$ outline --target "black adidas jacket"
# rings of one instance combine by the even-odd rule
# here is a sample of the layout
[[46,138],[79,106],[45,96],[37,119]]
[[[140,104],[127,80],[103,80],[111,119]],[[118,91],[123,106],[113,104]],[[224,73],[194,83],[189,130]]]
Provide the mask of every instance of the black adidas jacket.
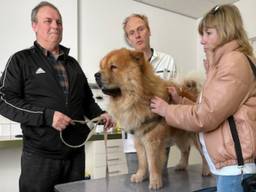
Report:
[[69,49],[62,46],[60,47],[64,52],[64,64],[67,72],[69,83],[69,94],[66,100],[62,89],[56,77],[55,71],[35,41],[33,47],[18,52],[11,56],[1,77],[0,84],[0,114],[11,120],[21,123],[23,135],[23,141],[24,151],[33,152],[47,157],[61,159],[66,158],[74,152],[84,150],[83,147],[76,149],[72,149],[64,145],[61,141],[59,136],[59,132],[51,127],[53,118],[54,111],[59,111],[67,115],[73,119],[83,119],[84,115],[90,118],[96,117],[103,112],[97,104],[96,104],[86,78],[81,68],[76,60],[68,55]]

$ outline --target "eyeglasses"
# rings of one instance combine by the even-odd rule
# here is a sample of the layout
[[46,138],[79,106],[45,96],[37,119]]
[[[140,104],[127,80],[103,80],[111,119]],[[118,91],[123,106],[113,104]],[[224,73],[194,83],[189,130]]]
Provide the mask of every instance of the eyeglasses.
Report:
[[219,12],[217,11],[221,8],[219,7],[221,6],[217,5],[211,10],[211,12],[214,16],[216,13],[217,12]]

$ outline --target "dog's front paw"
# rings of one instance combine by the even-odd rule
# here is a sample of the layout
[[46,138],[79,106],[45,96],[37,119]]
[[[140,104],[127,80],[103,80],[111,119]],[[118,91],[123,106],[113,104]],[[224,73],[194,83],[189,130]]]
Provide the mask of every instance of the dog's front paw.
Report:
[[155,190],[161,188],[163,185],[162,178],[160,177],[155,177],[157,178],[153,178],[151,179],[150,177],[149,189],[151,189]]
[[132,174],[131,179],[130,177],[131,182],[133,182],[138,183],[143,181],[145,177],[143,174],[137,173],[136,174]]

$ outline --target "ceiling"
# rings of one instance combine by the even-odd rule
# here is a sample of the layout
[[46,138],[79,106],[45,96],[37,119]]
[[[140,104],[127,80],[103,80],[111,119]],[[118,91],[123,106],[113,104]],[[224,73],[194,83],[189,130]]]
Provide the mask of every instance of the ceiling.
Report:
[[208,11],[215,6],[221,4],[233,3],[239,1],[237,0],[133,0],[142,3],[159,8],[176,13],[185,16],[195,19],[197,19],[201,17]]

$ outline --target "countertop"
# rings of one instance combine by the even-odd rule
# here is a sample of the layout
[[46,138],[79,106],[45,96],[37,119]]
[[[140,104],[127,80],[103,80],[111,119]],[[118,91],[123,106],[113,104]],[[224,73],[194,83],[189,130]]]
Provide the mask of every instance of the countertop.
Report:
[[[104,133],[97,133],[93,135],[92,136],[88,141],[105,140],[104,139]],[[110,132],[112,133],[108,133],[107,136],[108,139],[122,139],[122,137],[121,133],[120,133]]]
[[[148,188],[148,180],[146,180],[141,183],[136,184],[130,182],[130,174],[124,174],[126,175],[112,176],[114,177],[105,178],[90,180],[86,180],[57,185],[55,187],[55,192],[146,192],[150,191]],[[164,187],[156,191],[163,192],[189,192],[206,187],[213,186],[215,185],[215,177],[201,177],[201,165],[190,165],[187,171],[175,171],[174,168],[168,168],[168,172],[164,177]]]

